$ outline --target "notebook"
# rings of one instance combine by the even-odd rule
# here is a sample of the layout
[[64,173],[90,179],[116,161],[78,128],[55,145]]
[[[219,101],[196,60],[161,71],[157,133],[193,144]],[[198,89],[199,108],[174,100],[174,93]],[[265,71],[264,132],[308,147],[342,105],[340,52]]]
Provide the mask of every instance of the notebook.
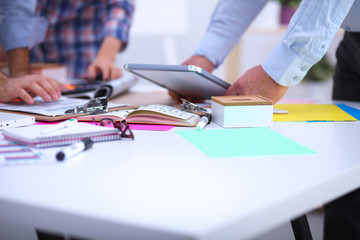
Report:
[[75,79],[69,80],[69,82],[66,86],[67,90],[62,92],[62,96],[72,97],[76,97],[93,99],[97,97],[102,97],[106,96],[110,99],[111,98],[119,95],[126,92],[133,86],[134,86],[137,80],[133,75],[129,74],[124,74],[121,78],[115,79],[108,82],[100,80],[90,81],[82,79]]
[[93,121],[92,118],[98,121],[103,118],[110,118],[114,120],[120,121],[125,120],[129,123],[155,124],[165,125],[184,126],[195,126],[198,121],[200,120],[200,116],[196,114],[184,111],[178,108],[171,106],[164,105],[160,105],[152,104],[154,105],[142,106],[136,109],[125,109],[106,113],[99,115],[95,115],[83,116],[76,118],[80,121]]
[[91,138],[93,142],[98,142],[116,140],[122,139],[119,133],[119,129],[99,126],[89,124],[85,123],[78,123],[71,127],[63,128],[56,131],[44,134],[43,131],[50,126],[46,125],[35,125],[23,127],[7,129],[3,130],[2,134],[6,140],[13,141],[33,147],[40,147],[38,148],[48,147],[65,146],[79,141],[84,138]]

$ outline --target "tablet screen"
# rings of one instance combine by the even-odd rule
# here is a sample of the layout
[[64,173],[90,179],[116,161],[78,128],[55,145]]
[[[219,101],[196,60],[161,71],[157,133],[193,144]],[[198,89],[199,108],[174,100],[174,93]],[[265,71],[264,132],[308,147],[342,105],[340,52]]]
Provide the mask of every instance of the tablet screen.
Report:
[[181,97],[185,97],[199,99],[209,99],[213,96],[223,96],[230,85],[226,82],[209,73],[198,67],[181,65],[161,65],[139,64],[125,64],[125,69],[143,78],[155,83],[176,93]]

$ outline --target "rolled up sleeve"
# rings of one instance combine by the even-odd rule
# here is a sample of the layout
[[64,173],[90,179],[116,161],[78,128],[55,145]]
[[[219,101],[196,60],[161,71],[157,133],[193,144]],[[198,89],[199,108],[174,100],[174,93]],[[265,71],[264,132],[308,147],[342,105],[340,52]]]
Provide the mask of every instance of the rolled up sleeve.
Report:
[[107,19],[104,30],[104,36],[110,36],[114,37],[118,39],[122,42],[122,50],[124,50],[128,42],[129,36],[129,32],[132,21],[133,14],[135,6],[134,0],[111,0],[106,7],[107,15],[106,13]]
[[232,49],[237,43],[242,35],[269,0],[221,0],[217,5],[215,10],[213,13],[206,33],[200,42],[194,54],[204,56],[212,62],[216,67],[221,64]]
[[25,47],[28,48],[30,44],[30,36],[33,29],[34,21],[33,15],[35,7],[35,1],[31,0],[23,1],[25,0],[0,0],[1,7],[0,12],[0,40],[4,50],[6,52],[13,49]]
[[300,82],[305,76],[310,68],[324,56],[330,45],[336,33],[353,5],[354,0],[303,0],[292,19],[282,40],[265,60],[262,65],[263,69],[278,83],[283,86],[291,86]]

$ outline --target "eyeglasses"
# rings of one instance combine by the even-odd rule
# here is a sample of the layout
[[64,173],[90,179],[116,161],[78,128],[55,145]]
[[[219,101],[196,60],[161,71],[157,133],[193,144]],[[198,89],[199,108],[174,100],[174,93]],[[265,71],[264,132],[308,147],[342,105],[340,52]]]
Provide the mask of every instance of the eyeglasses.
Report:
[[[120,130],[120,134],[121,138],[132,140],[134,140],[134,136],[133,133],[129,127],[125,120],[121,121],[122,122],[117,122],[110,118],[103,118],[99,120],[100,126],[103,126],[112,128],[116,128]],[[96,122],[95,118],[92,118],[93,121],[95,125],[98,125],[97,120]]]

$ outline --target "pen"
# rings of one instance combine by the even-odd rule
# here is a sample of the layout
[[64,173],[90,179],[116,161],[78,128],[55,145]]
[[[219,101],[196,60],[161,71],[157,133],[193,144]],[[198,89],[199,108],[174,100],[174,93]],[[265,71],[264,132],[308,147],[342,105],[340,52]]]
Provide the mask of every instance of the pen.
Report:
[[207,114],[206,114],[202,116],[196,126],[197,129],[200,130],[204,128],[205,126],[211,122],[211,115]]
[[78,142],[77,142],[63,149],[56,154],[56,158],[58,161],[62,161],[66,158],[69,158],[75,155],[92,147],[93,143],[93,142],[90,138],[86,138]]
[[45,134],[49,133],[54,132],[63,128],[65,128],[73,126],[78,123],[78,120],[73,118],[71,119],[70,119],[66,121],[62,122],[58,124],[56,124],[50,127],[45,129],[40,133]]

